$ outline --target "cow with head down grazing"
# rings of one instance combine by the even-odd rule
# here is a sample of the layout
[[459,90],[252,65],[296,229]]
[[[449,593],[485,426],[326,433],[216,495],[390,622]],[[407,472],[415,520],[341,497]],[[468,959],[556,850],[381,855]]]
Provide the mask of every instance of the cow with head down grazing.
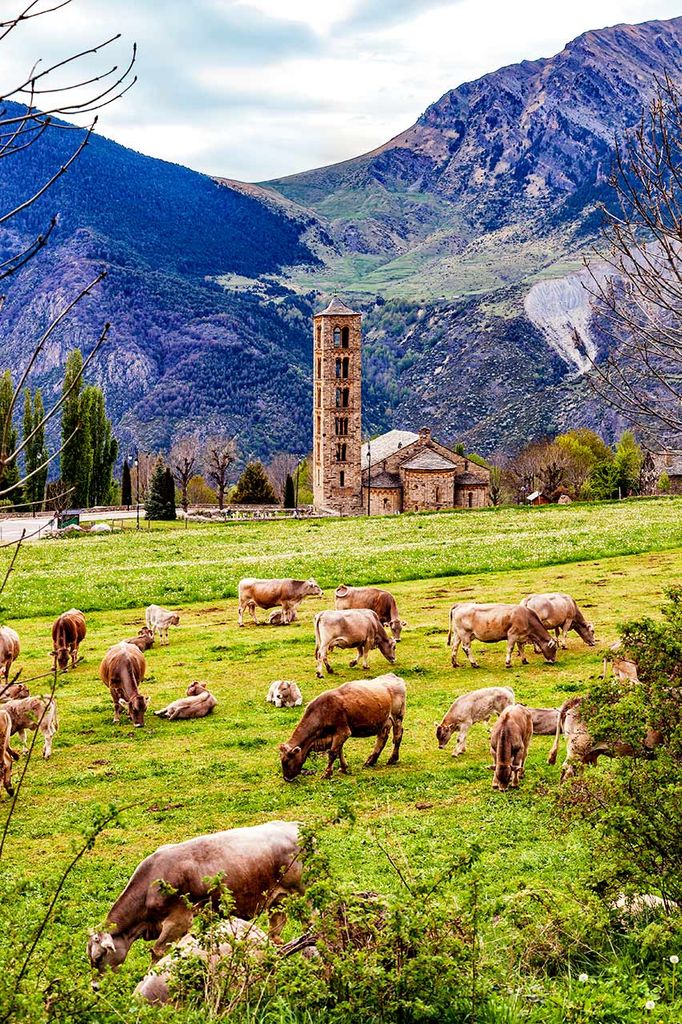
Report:
[[119,723],[121,709],[126,711],[135,727],[142,727],[144,723],[144,715],[149,703],[149,698],[142,695],[138,688],[144,677],[146,670],[146,661],[140,650],[135,646],[124,641],[113,646],[108,650],[100,665],[99,673],[102,681],[109,689],[114,707],[114,722]]
[[269,912],[271,937],[276,941],[285,922],[285,915],[278,907],[289,893],[303,894],[301,849],[297,822],[271,821],[257,826],[237,828],[197,837],[180,843],[163,845],[139,864],[121,895],[109,911],[104,931],[91,933],[87,948],[90,963],[101,975],[108,966],[114,970],[124,962],[132,944],[136,939],[155,940],[151,958],[157,962],[170,945],[190,930],[194,916],[203,905],[212,904],[216,911],[221,910],[221,895],[227,890],[233,897],[232,913],[243,919],[252,919],[264,910]]
[[557,642],[550,635],[534,611],[521,605],[503,604],[482,604],[471,602],[453,604],[450,613],[450,626],[446,643],[452,648],[451,657],[452,668],[458,668],[457,653],[461,644],[472,667],[479,668],[471,652],[471,644],[474,639],[486,643],[493,643],[505,640],[507,644],[505,667],[510,669],[513,651],[516,646],[523,664],[528,664],[524,651],[524,645],[529,643],[540,650],[547,661],[553,663],[556,658]]
[[7,626],[0,626],[0,683],[2,683],[4,675],[4,684],[8,686],[10,670],[13,663],[19,655],[20,651],[20,644],[19,637],[16,631]]
[[71,661],[72,668],[76,667],[80,644],[86,635],[86,624],[84,614],[79,609],[70,609],[55,620],[52,629],[53,648],[52,653],[53,660],[53,669],[67,670]]
[[525,772],[525,764],[533,731],[532,717],[529,709],[520,704],[512,704],[503,710],[494,726],[491,736],[491,751],[493,763],[490,767],[494,771],[492,788],[504,792],[508,787],[517,788]]
[[270,625],[288,625],[296,620],[298,607],[306,597],[323,597],[322,590],[313,578],[304,581],[288,578],[270,579],[245,578],[239,581],[238,595],[239,593],[238,616],[239,626],[243,626],[243,615],[246,610],[251,616],[255,625],[259,625],[256,615],[256,607],[267,610],[281,607],[281,612],[271,615],[268,621]]
[[556,637],[562,647],[566,648],[566,637],[569,630],[574,630],[587,646],[595,646],[595,637],[593,625],[587,621],[574,599],[570,595],[563,593],[530,594],[521,601],[522,606],[532,609],[536,613],[547,630],[555,630]]
[[402,627],[407,624],[400,619],[395,599],[391,593],[385,590],[372,587],[358,587],[342,584],[335,591],[335,606],[337,610],[364,608],[373,610],[384,627],[389,627],[396,642],[400,641]]
[[17,682],[9,684],[4,684],[0,683],[0,704],[15,700],[20,700],[29,696],[30,692],[28,686],[21,682]]
[[12,729],[12,722],[10,716],[4,707],[0,707],[0,782],[10,797],[14,795],[14,790],[12,784],[12,767],[13,761],[18,759],[18,755],[10,748],[10,740]]

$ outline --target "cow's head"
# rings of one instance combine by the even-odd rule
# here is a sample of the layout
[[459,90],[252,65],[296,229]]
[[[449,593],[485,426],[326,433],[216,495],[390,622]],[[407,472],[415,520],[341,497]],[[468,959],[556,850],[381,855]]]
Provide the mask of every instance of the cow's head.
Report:
[[171,625],[178,626],[180,621],[180,616],[176,613],[172,613],[169,618],[169,622]]
[[408,624],[404,621],[397,618],[390,621],[389,625],[394,638],[396,642],[400,642],[402,628]]
[[128,701],[123,698],[119,698],[119,704],[127,713],[136,728],[144,726],[144,715],[147,708],[149,706],[150,698],[144,696],[137,691],[132,698]]
[[106,968],[109,967],[115,970],[124,962],[130,945],[120,936],[113,937],[109,932],[91,932],[87,945],[87,954],[92,966],[99,974],[103,974]]
[[451,737],[454,726],[435,722],[434,724],[436,728],[436,738],[440,749],[444,749]]
[[574,625],[575,630],[583,641],[589,646],[595,646],[596,644],[594,625],[588,622],[577,623],[577,621]]
[[284,780],[288,782],[292,781],[300,774],[305,760],[305,756],[300,745],[292,746],[287,743],[282,743],[279,747],[283,776]]
[[323,592],[322,590],[314,578],[310,578],[304,583],[305,590],[304,592],[305,596],[319,597],[319,598],[323,597]]
[[506,791],[509,786],[516,787],[518,784],[519,773],[522,766],[513,762],[511,763],[502,763],[492,766],[494,770],[492,788],[501,792]]
[[379,639],[379,649],[383,655],[390,664],[395,664],[396,660],[396,649],[397,641],[384,635],[384,637]]
[[66,671],[69,664],[69,652],[68,647],[64,646],[53,650],[51,654],[54,660],[54,667],[58,667],[62,671]]
[[142,627],[138,633],[138,637],[141,642],[139,645],[141,650],[147,651],[154,645],[154,634],[152,630],[147,627]]
[[541,640],[540,644],[543,655],[548,662],[553,663],[556,661],[557,647],[558,647],[556,639],[550,637],[546,640]]
[[207,691],[207,685],[199,681],[194,681],[188,685],[186,692],[186,696],[197,696]]

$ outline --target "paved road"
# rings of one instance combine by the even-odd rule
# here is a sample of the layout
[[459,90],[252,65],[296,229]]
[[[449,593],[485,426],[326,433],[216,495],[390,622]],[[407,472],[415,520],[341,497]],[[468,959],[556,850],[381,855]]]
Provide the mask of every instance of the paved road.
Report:
[[[20,517],[5,519],[0,519],[0,544],[10,543],[19,539],[24,529],[26,533],[25,540],[39,540],[50,530],[54,522],[54,516],[50,514],[42,514],[35,517]],[[121,519],[136,519],[136,510],[128,511],[102,512],[90,513],[84,518],[88,521],[94,521],[98,520],[109,521]],[[144,516],[143,508],[140,513]]]

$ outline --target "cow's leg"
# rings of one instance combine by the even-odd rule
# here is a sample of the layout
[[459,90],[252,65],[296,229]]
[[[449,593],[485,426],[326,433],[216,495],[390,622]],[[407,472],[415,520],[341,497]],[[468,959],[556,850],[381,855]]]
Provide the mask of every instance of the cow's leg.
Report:
[[181,904],[175,906],[168,916],[163,920],[160,933],[151,951],[152,962],[158,961],[165,953],[170,945],[188,933],[191,928],[193,919],[193,910],[189,907]]
[[240,602],[238,606],[238,625],[243,628],[243,617],[244,607]]
[[466,656],[472,668],[478,668],[479,666],[475,659],[473,657],[471,650],[471,643],[473,639],[473,635],[469,633],[466,637],[461,639],[462,646]]
[[378,733],[373,750],[365,762],[364,767],[371,767],[375,765],[386,744],[391,727],[392,722],[390,716],[383,725]]
[[[357,656],[349,662],[349,667],[355,667],[360,659],[363,655],[363,645],[357,646]],[[364,662],[363,665],[364,668]]]
[[[564,650],[567,649],[567,634],[573,625],[572,620],[566,620],[563,625],[563,629],[560,642],[560,645]],[[559,632],[557,629],[557,635]]]
[[394,717],[393,722],[393,749],[391,754],[387,761],[387,765],[392,765],[397,763],[399,759],[399,752],[403,734],[403,718]]
[[22,744],[22,753],[27,753],[28,749],[27,735],[25,729],[17,731],[17,735],[20,740]]
[[327,671],[328,673],[333,674],[333,670],[330,665],[328,659],[328,650],[326,644],[321,644],[316,652],[317,664],[316,674],[319,679],[324,677],[323,666]]
[[70,657],[71,655],[72,668],[75,669],[77,664],[78,649],[76,644],[72,644],[70,648]]
[[528,665],[528,660],[525,656],[524,649],[524,642],[520,641],[517,641],[517,647],[519,655],[521,659],[521,664]]
[[45,729],[43,733],[43,739],[44,743],[43,748],[43,758],[48,760],[51,755],[53,739],[56,731],[52,722],[50,722]]
[[250,614],[255,625],[259,625],[256,613],[256,606],[255,602],[250,602],[247,607]]
[[369,670],[368,655],[371,648],[369,643],[365,643],[362,649],[363,661],[362,666],[364,670]]
[[323,774],[323,778],[331,778],[332,774],[334,760],[338,757],[340,761],[342,771],[344,770],[343,765],[346,765],[345,771],[348,767],[343,756],[342,749],[345,742],[351,735],[350,729],[338,729],[333,738],[328,753],[328,764]]
[[459,649],[461,645],[461,639],[456,635],[455,641],[452,647],[451,656],[451,664],[453,668],[458,668],[457,656]]
[[268,934],[271,941],[276,944],[280,944],[281,940],[280,936],[286,922],[286,913],[282,910],[273,908],[269,911],[268,922]]
[[507,645],[505,663],[505,668],[512,668],[512,656],[516,642],[516,638],[508,637],[507,641]]
[[113,722],[117,725],[120,721],[120,707],[116,699],[114,697],[114,713]]
[[466,746],[466,738],[472,723],[468,722],[464,722],[459,725],[457,745],[453,751],[452,756],[455,757],[465,752]]

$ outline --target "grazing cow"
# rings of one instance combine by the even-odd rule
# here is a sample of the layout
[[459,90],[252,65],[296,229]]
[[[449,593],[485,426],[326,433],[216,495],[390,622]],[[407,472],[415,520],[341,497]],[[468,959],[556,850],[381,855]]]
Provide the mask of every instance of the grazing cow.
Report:
[[323,597],[322,590],[313,578],[303,581],[288,578],[280,579],[267,579],[245,578],[239,581],[239,595],[238,616],[239,626],[243,626],[243,615],[246,610],[251,616],[255,624],[259,624],[256,615],[256,607],[266,610],[281,607],[281,613],[271,616],[270,625],[285,625],[295,621],[297,608],[306,597]]
[[562,648],[567,649],[566,637],[569,630],[574,629],[587,646],[595,646],[594,626],[587,621],[575,601],[570,595],[562,593],[531,594],[522,600],[521,604],[535,612],[547,630],[555,629],[555,634]]
[[154,712],[155,715],[169,720],[202,718],[211,713],[217,704],[217,700],[208,690],[205,684],[195,681],[187,687],[186,696],[178,699],[159,711]]
[[283,680],[276,680],[270,686],[266,700],[268,702],[279,708],[284,707],[294,707],[301,706],[303,702],[301,691],[295,682]]
[[349,682],[319,695],[308,706],[288,742],[279,746],[283,775],[285,781],[291,781],[299,775],[310,750],[328,750],[328,763],[322,777],[331,778],[334,760],[338,757],[341,771],[345,774],[349,769],[343,753],[343,745],[349,737],[377,736],[375,745],[364,767],[374,766],[387,741],[389,733],[393,729],[393,750],[386,764],[391,765],[398,763],[406,703],[406,689],[404,681],[392,672],[374,679]]
[[12,761],[18,759],[18,755],[12,750],[9,743],[11,734],[12,724],[9,714],[4,706],[0,710],[0,780],[6,791],[10,797],[14,795],[11,778],[12,770]]
[[439,748],[443,750],[449,741],[453,731],[458,730],[458,740],[452,756],[456,757],[465,751],[467,734],[472,725],[488,720],[492,714],[499,713],[506,707],[516,701],[513,689],[506,687],[487,687],[463,694],[454,701],[440,723],[436,723],[436,736]]
[[52,653],[53,661],[53,670],[58,667],[62,672],[68,669],[70,658],[73,669],[77,665],[79,647],[86,634],[86,624],[84,614],[79,609],[70,609],[55,620],[52,629],[53,649]]
[[16,631],[7,626],[0,626],[0,681],[4,677],[4,683],[8,685],[10,670],[12,665],[19,655],[20,651],[20,646],[19,637]]
[[342,610],[364,608],[374,610],[383,626],[389,626],[396,643],[400,641],[402,627],[407,624],[400,619],[395,599],[390,592],[376,588],[368,587],[355,587],[343,584],[335,590],[335,609]]
[[273,821],[257,826],[231,829],[160,847],[137,867],[124,890],[107,915],[106,931],[91,934],[87,950],[92,967],[102,974],[107,966],[115,968],[123,963],[133,942],[138,938],[156,939],[151,958],[156,961],[165,953],[169,945],[187,933],[191,927],[194,913],[209,902],[219,911],[221,893],[226,890],[232,894],[234,915],[250,920],[265,910],[270,911],[270,936],[277,940],[286,916],[276,907],[290,893],[303,893],[301,852],[297,822]]
[[663,737],[658,730],[648,729],[639,750],[628,743],[617,740],[612,742],[594,740],[590,734],[581,712],[583,697],[579,696],[568,699],[561,707],[557,723],[554,743],[548,755],[548,764],[555,765],[561,734],[566,738],[566,757],[561,769],[560,779],[561,783],[576,773],[576,762],[579,767],[596,763],[600,756],[651,756],[655,748],[662,743]]
[[504,792],[508,787],[517,788],[520,780],[525,773],[525,762],[533,732],[532,717],[529,709],[519,703],[508,706],[500,715],[491,733],[491,753],[493,761],[491,767],[494,771],[492,788]]
[[558,718],[560,712],[558,708],[529,708],[532,718],[534,735],[555,735]]
[[178,626],[180,621],[180,617],[178,613],[172,612],[153,604],[147,607],[145,614],[146,628],[151,631],[153,637],[158,631],[161,644],[169,642],[168,632],[170,626]]
[[145,652],[152,648],[155,639],[153,631],[147,627],[142,627],[136,636],[126,640],[123,642],[136,646],[140,651]]
[[5,703],[11,700],[18,700],[29,696],[30,692],[28,686],[20,682],[10,684],[0,685],[0,704]]
[[1,706],[9,715],[12,723],[11,734],[17,734],[22,742],[24,753],[27,749],[26,732],[39,730],[43,738],[43,758],[48,759],[51,755],[52,743],[59,726],[56,702],[54,697],[48,695],[43,697],[31,696],[22,699],[12,700]]
[[315,656],[317,664],[316,674],[319,678],[323,678],[323,665],[331,675],[333,671],[328,660],[328,654],[335,646],[344,649],[357,648],[358,654],[350,663],[350,667],[355,667],[362,656],[362,668],[369,669],[368,652],[377,647],[390,664],[395,664],[396,640],[388,637],[376,613],[368,609],[354,609],[346,611],[326,611],[318,613],[314,619],[315,636],[316,640]]
[[100,680],[109,688],[114,706],[114,722],[119,723],[121,707],[127,712],[135,727],[142,727],[144,723],[144,715],[149,703],[149,698],[142,695],[138,688],[142,681],[146,672],[146,661],[141,651],[135,646],[124,641],[112,646],[107,652],[99,667]]
[[461,644],[472,667],[479,668],[470,651],[473,638],[487,644],[507,640],[505,667],[510,669],[512,654],[516,645],[523,664],[528,664],[524,654],[524,644],[530,643],[539,648],[548,662],[555,662],[557,643],[549,634],[535,612],[520,605],[504,604],[481,604],[467,602],[453,605],[450,612],[450,623],[447,641],[448,646],[452,645],[451,663],[453,668],[457,668],[457,653]]

